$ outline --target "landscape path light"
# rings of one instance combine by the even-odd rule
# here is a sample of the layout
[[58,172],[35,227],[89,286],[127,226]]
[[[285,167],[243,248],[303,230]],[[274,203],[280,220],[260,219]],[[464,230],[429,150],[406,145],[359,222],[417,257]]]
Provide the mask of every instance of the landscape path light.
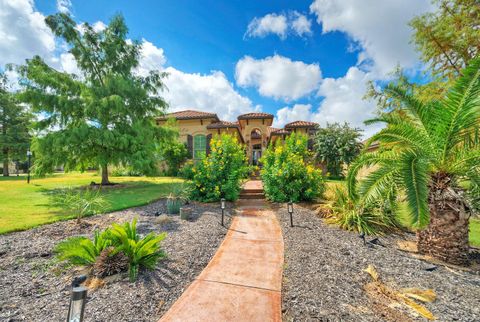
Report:
[[29,150],[27,150],[28,167],[27,170],[27,182],[29,185],[30,181],[30,170],[31,160],[32,152]]
[[86,279],[86,275],[82,275],[78,277],[75,277],[72,283],[72,289],[70,302],[67,320],[67,322],[82,322],[83,320],[86,301],[87,295],[87,288],[79,284],[83,283]]
[[290,227],[293,227],[293,202],[291,201],[289,202],[288,203],[288,212],[290,216]]
[[222,214],[221,223],[223,227],[224,225],[224,218],[225,202],[226,202],[225,198],[222,198],[221,201],[221,206]]

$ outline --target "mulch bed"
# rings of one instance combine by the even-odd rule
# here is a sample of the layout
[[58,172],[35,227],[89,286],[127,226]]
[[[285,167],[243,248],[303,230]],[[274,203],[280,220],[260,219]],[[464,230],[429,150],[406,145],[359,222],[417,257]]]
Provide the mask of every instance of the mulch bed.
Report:
[[415,236],[408,234],[404,236],[386,236],[379,239],[383,245],[364,246],[363,242],[356,233],[344,231],[336,227],[326,224],[310,209],[300,206],[295,207],[294,217],[295,227],[289,227],[289,216],[283,204],[277,211],[282,226],[285,244],[285,258],[282,305],[284,321],[427,321],[406,307],[400,305],[394,306],[380,294],[367,293],[372,290],[372,278],[364,271],[370,263],[375,267],[383,283],[389,287],[398,290],[411,287],[434,290],[437,296],[436,302],[423,304],[440,321],[480,321],[480,276],[478,271],[468,271],[447,267],[416,258],[412,254],[398,249],[397,242],[401,240],[413,240]]
[[[55,260],[52,250],[56,244],[67,237],[81,235],[92,236],[95,229],[105,229],[114,222],[121,223],[138,217],[138,230],[142,235],[152,231],[158,233],[166,231],[167,237],[161,245],[168,255],[167,259],[161,261],[155,271],[141,271],[138,280],[134,283],[129,283],[127,273],[105,279],[105,284],[97,289],[89,291],[84,321],[157,321],[168,309],[207,264],[223,239],[227,230],[219,225],[220,212],[217,204],[192,203],[193,216],[190,221],[181,220],[178,216],[157,217],[153,214],[165,212],[165,200],[160,200],[149,205],[83,219],[87,224],[78,226],[74,220],[54,223],[26,231],[0,235],[0,321],[61,321],[66,319],[72,278],[81,273],[73,268],[66,268]],[[231,211],[231,205],[228,205],[227,213]]]

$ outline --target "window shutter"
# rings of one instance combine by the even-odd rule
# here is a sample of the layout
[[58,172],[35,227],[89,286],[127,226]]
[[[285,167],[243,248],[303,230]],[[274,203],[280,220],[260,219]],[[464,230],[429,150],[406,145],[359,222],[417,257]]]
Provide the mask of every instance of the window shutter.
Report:
[[206,137],[206,154],[209,155],[211,151],[210,146],[210,142],[212,138],[212,134],[208,134]]
[[189,158],[192,159],[193,157],[193,136],[191,135],[187,135],[187,147]]

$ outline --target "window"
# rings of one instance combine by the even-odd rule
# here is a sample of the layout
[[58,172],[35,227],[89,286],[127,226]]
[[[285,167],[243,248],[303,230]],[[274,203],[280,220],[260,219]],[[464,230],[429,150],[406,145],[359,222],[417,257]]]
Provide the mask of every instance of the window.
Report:
[[206,153],[206,136],[204,135],[197,135],[195,136],[194,137],[194,148],[193,155],[194,159],[201,159]]

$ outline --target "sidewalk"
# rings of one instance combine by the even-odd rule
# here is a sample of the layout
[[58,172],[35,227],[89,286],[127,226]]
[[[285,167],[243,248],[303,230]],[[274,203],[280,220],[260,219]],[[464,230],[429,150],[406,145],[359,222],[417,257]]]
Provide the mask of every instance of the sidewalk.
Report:
[[160,321],[260,321],[281,321],[281,289],[283,258],[283,240],[280,226],[274,214],[263,200],[239,200],[237,209],[242,213],[233,218],[231,226],[223,242],[209,264],[173,305]]

